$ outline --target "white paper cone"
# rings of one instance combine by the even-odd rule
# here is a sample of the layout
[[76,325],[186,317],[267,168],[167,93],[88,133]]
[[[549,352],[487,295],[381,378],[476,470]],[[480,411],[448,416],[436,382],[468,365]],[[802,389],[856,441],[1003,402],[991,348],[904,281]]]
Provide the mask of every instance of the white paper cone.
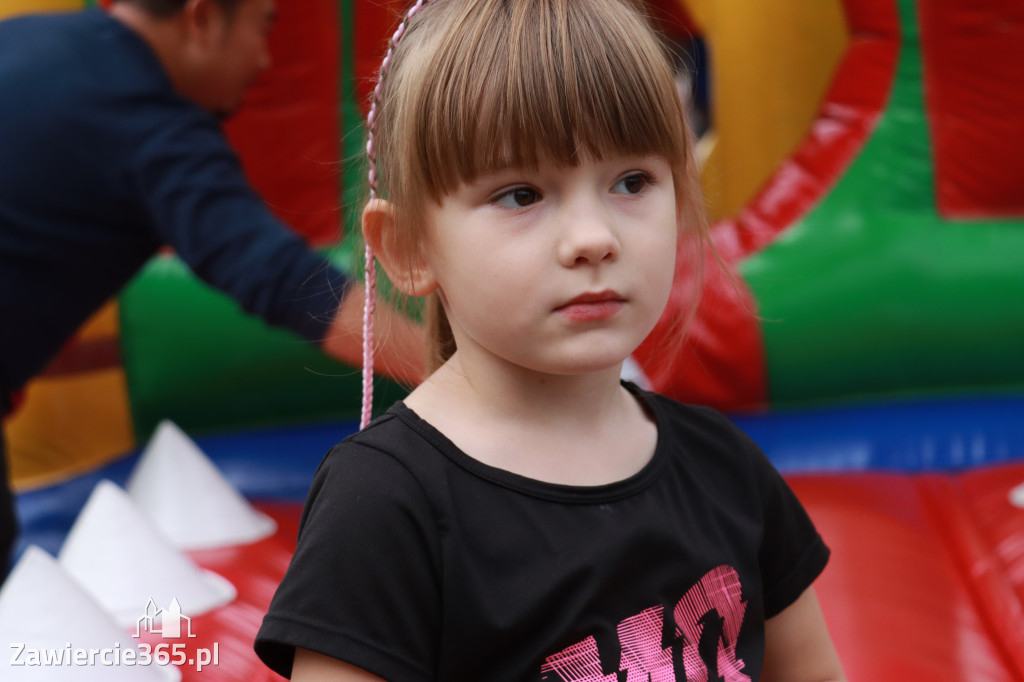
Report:
[[185,614],[194,617],[231,601],[237,595],[234,587],[219,575],[201,569],[167,540],[140,511],[125,492],[109,481],[101,481],[96,487],[69,533],[59,554],[60,565],[73,577],[107,610],[124,626],[134,624],[151,598],[157,605],[168,605],[176,598]]
[[1024,509],[1024,483],[1021,483],[1011,490],[1009,494],[1009,500],[1012,505],[1018,508]]
[[246,544],[273,535],[277,526],[271,518],[255,510],[232,485],[189,437],[170,421],[161,422],[132,473],[127,486],[128,492],[149,519],[180,549],[190,550]]
[[[123,652],[136,648],[136,641],[79,585],[60,566],[50,555],[32,545],[25,552],[0,591],[0,643],[22,647],[20,653],[14,648],[7,649],[0,662],[0,679],[13,681],[30,680],[34,682],[104,682],[109,680],[131,682],[176,682],[182,676],[176,667],[127,665]],[[74,653],[79,650],[87,652],[92,649],[108,651],[102,658],[95,657],[92,664],[74,664]],[[15,657],[27,665],[15,665],[11,658]]]

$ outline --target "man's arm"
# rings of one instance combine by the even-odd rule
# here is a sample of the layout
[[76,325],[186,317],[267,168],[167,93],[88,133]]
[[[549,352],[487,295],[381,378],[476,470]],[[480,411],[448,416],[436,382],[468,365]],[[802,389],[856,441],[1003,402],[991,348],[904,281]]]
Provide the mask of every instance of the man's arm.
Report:
[[[233,297],[247,311],[274,325],[287,327],[307,339],[319,343],[325,352],[355,367],[362,366],[361,340],[363,289],[327,261],[273,215],[246,181],[238,159],[213,119],[191,108],[167,104],[166,120],[141,142],[132,176],[159,240],[172,246],[185,263],[203,280]],[[421,381],[424,367],[424,334],[419,326],[382,301],[378,301],[375,329],[376,358],[381,372],[411,385]],[[336,296],[342,291],[346,292],[339,304]]]

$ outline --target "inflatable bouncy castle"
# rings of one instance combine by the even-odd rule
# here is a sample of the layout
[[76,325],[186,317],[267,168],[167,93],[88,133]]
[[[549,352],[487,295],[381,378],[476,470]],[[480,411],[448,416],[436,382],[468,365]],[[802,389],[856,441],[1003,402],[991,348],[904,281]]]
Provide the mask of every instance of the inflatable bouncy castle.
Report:
[[[705,291],[679,352],[664,353],[670,325],[659,326],[634,358],[654,388],[677,399],[718,406],[744,428],[787,476],[834,552],[817,590],[849,680],[1024,682],[1024,168],[1024,6],[1011,0],[656,0],[650,10],[670,38],[698,33],[708,47],[696,67],[708,72],[711,129],[701,144],[714,247],[701,281],[681,269],[671,304],[685,310],[697,284]],[[243,316],[231,302],[197,282],[171,254],[164,254],[76,336],[44,374],[29,386],[22,409],[5,423],[23,528],[19,564],[0,597],[0,639],[45,633],[56,648],[89,648],[93,636],[153,650],[166,638],[153,625],[177,622],[197,636],[182,638],[185,664],[157,667],[166,679],[278,680],[255,659],[250,642],[292,552],[300,506],[322,452],[357,427],[359,372],[329,361],[304,343]],[[361,195],[362,107],[401,1],[278,0],[279,20],[271,39],[275,63],[227,129],[253,183],[281,218],[354,271],[354,245],[342,236]],[[81,0],[0,0],[0,16],[28,10],[81,8]],[[401,396],[401,388],[382,381],[378,402]],[[143,679],[154,669],[121,666],[117,672]],[[72,604],[92,625],[74,631]]]

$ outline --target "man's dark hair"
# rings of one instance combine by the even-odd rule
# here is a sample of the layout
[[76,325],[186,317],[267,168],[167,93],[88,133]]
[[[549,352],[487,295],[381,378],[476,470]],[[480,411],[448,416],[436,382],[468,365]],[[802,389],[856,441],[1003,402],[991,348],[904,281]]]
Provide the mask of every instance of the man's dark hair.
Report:
[[[149,14],[155,17],[165,18],[173,16],[182,10],[188,0],[113,0],[120,3],[133,4],[139,7]],[[216,3],[221,6],[225,13],[231,16],[242,0],[215,0]]]

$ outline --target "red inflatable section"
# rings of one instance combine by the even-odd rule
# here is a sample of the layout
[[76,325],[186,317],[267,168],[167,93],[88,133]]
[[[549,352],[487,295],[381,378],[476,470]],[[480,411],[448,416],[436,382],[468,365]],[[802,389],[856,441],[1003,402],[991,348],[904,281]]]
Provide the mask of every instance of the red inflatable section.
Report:
[[1020,0],[926,0],[919,3],[925,71],[925,92],[935,154],[937,202],[942,215],[948,218],[975,218],[1009,216],[1024,216],[1024,173],[1021,169],[1021,159],[1024,155],[1024,129],[1017,118],[1005,113],[1024,111],[1024,6]]
[[[656,391],[684,402],[714,405],[720,409],[740,411],[757,407],[765,403],[767,393],[764,355],[753,297],[735,268],[735,262],[727,248],[717,247],[721,263],[709,249],[704,249],[702,278],[698,279],[692,267],[694,258],[684,249],[678,256],[672,291],[664,317],[634,354]],[[697,295],[699,299],[695,312],[693,308]]]
[[[217,663],[196,671],[196,664],[179,666],[183,682],[270,682],[284,679],[262,664],[253,650],[253,642],[275,591],[285,573],[295,548],[301,503],[255,504],[260,511],[274,518],[278,525],[277,533],[270,538],[249,545],[191,552],[189,556],[200,566],[227,578],[237,589],[238,597],[226,606],[192,618],[191,627],[195,638],[169,642],[173,645],[180,643],[185,645],[186,660],[198,661],[201,650],[218,653]],[[140,639],[154,647],[169,640],[145,632]]]
[[782,164],[764,188],[739,215],[712,226],[712,242],[721,257],[725,271],[709,258],[705,294],[689,330],[690,337],[680,352],[673,338],[678,332],[672,320],[684,317],[693,300],[693,274],[685,270],[690,258],[681,250],[675,287],[666,316],[636,354],[656,391],[684,401],[712,404],[727,410],[743,410],[762,406],[768,401],[767,374],[756,303],[735,269],[739,262],[769,245],[786,228],[808,212],[831,189],[865,143],[883,111],[894,77],[900,43],[899,18],[894,0],[844,0],[844,7],[851,40],[809,133],[793,155]]
[[790,477],[790,482],[833,550],[833,558],[817,586],[829,626],[849,680],[956,682],[1021,682],[1024,678],[1024,545],[1024,511],[1010,504],[1011,481],[1024,482],[1024,465],[1019,464],[970,471],[956,476],[871,473]]
[[245,106],[224,126],[229,138],[241,157],[247,176],[271,209],[286,223],[316,245],[333,244],[341,237],[343,213],[339,210],[341,139],[338,111],[339,93],[339,24],[337,0],[304,0],[300,2],[277,2],[277,20],[269,37],[273,65],[257,81],[247,94]]
[[368,113],[368,108],[379,68],[387,49],[389,37],[392,35],[403,12],[410,6],[402,0],[381,0],[373,2],[363,2],[356,0],[352,8],[354,29],[352,33],[355,86],[355,95],[364,116]]
[[[1010,504],[1011,482],[1024,483],[1024,462],[951,474],[846,473],[787,477],[834,553],[816,587],[832,634],[849,679],[894,682],[925,680],[932,682],[1024,682],[1024,510]],[[198,649],[219,650],[219,662],[199,672],[187,666],[180,668],[184,682],[218,681],[259,682],[282,679],[263,666],[252,650],[252,642],[294,550],[300,504],[256,505],[280,524],[276,536],[252,545],[189,553],[200,566],[225,576],[237,586],[239,597],[227,606],[193,619],[194,639],[185,641],[187,656],[195,660]]]

